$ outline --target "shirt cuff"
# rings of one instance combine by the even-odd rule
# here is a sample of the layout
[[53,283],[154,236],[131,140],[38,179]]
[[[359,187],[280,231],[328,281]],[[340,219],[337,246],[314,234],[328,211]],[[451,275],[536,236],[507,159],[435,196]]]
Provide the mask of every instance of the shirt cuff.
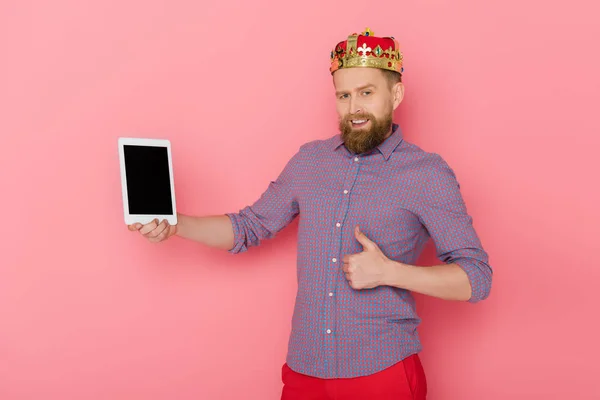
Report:
[[471,287],[471,296],[468,302],[475,303],[485,299],[489,296],[491,288],[492,274],[492,270],[486,263],[479,260],[467,258],[462,258],[452,261],[463,269],[467,274]]
[[230,219],[232,224],[234,235],[234,243],[232,248],[228,250],[228,253],[233,254],[237,254],[241,252],[244,252],[247,248],[245,241],[243,230],[240,224],[239,215],[235,213],[225,213]]

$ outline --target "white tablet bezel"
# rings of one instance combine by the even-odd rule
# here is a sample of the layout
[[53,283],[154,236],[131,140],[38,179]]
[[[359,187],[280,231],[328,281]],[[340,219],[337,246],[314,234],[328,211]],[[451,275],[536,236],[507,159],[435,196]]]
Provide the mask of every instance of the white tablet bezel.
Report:
[[[130,225],[136,223],[146,224],[156,219],[161,223],[165,218],[170,225],[177,225],[177,215],[173,171],[171,149],[171,144],[169,140],[165,139],[135,138],[131,137],[119,137],[118,142],[120,165],[120,169],[122,188],[122,195],[125,224]],[[125,161],[124,150],[124,145],[134,145],[145,146],[164,147],[167,149],[169,169],[171,196],[173,208],[173,214],[159,214],[155,215],[137,214],[130,214],[129,211]]]

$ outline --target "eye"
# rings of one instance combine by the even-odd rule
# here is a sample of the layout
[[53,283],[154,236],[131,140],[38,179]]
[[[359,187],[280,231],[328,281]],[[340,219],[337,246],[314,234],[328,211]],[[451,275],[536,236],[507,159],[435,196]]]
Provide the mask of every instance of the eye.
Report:
[[338,97],[341,99],[346,99],[348,96],[348,94],[343,94]]
[[363,91],[363,93],[362,91],[363,95],[367,96],[371,94],[373,92],[369,91]]

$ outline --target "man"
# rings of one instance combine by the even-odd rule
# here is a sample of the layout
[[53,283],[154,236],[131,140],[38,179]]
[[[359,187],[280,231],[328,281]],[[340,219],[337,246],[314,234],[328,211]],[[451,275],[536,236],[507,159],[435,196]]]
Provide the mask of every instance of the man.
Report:
[[[420,322],[411,291],[444,299],[474,302],[487,298],[491,289],[492,271],[464,203],[454,172],[438,154],[426,152],[403,139],[399,126],[392,123],[392,115],[403,99],[402,66],[403,56],[394,37],[377,38],[368,29],[360,35],[352,34],[332,50],[330,70],[333,76],[340,133],[325,140],[317,140],[304,144],[256,202],[235,213],[201,217],[180,215],[178,226],[168,226],[166,221],[132,226],[153,243],[176,235],[238,254],[272,237],[298,216],[298,289],[286,362],[282,367],[283,400],[340,399],[425,399],[427,388],[425,375],[418,353],[422,350],[417,329]],[[430,236],[436,245],[437,255],[445,264],[425,268],[413,266]]]

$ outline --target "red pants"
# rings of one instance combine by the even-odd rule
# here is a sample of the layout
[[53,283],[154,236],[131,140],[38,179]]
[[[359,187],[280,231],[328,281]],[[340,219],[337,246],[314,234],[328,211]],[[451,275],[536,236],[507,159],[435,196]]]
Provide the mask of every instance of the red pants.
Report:
[[283,387],[281,400],[426,400],[427,387],[425,374],[418,354],[414,354],[386,369],[371,375],[353,378],[327,379],[322,379],[301,374],[290,369],[286,362],[282,368],[282,377]]

